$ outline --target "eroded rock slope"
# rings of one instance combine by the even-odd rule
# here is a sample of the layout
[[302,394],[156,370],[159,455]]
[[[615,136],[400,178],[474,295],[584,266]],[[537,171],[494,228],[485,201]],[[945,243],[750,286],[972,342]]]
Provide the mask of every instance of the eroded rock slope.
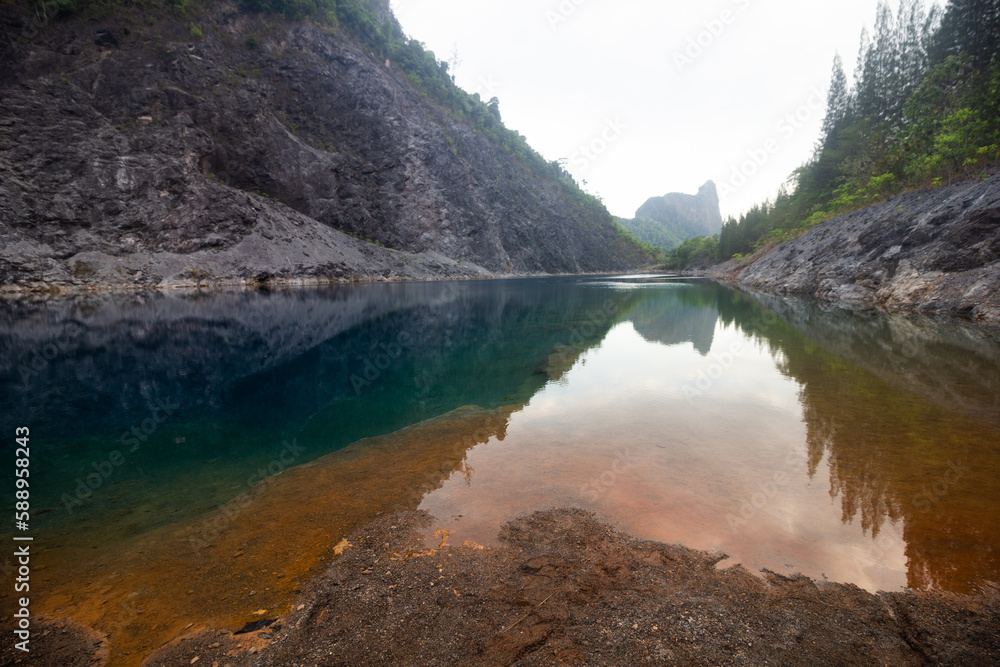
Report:
[[427,99],[393,63],[376,58],[346,31],[242,12],[236,5],[221,1],[199,15],[54,20],[37,29],[23,5],[0,4],[0,260],[0,284],[9,288],[147,286],[274,279],[299,280],[577,272],[622,269],[642,264],[649,257],[619,233],[606,210],[556,178],[546,178],[488,138],[470,120]]
[[890,310],[961,316],[977,320],[1000,321],[1000,172],[994,172],[988,179],[967,181],[937,190],[911,192],[871,207],[826,221],[797,238],[743,264],[721,266],[713,272],[724,279],[761,291],[801,294],[880,306]]

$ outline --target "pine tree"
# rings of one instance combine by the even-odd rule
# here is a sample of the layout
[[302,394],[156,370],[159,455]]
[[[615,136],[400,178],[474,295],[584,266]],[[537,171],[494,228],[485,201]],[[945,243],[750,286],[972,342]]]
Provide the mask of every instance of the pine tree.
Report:
[[837,53],[834,59],[830,88],[828,93],[826,114],[824,118],[821,133],[820,147],[824,148],[829,146],[835,139],[837,133],[842,127],[848,116],[850,102],[846,76],[843,69],[843,61]]
[[894,28],[894,17],[888,4],[883,0],[878,7],[875,31],[870,58],[872,66],[868,72],[871,78],[867,83],[868,102],[870,106],[869,115],[878,122],[893,122],[893,106],[899,86],[899,52],[897,35]]
[[892,92],[890,115],[896,132],[900,129],[905,120],[904,108],[907,101],[919,85],[921,80],[929,65],[928,48],[928,33],[936,24],[936,12],[929,13],[925,10],[923,0],[901,0],[897,16],[896,39],[898,69],[895,88]]
[[950,55],[955,55],[964,52],[972,57],[976,66],[982,68],[988,66],[994,58],[1000,57],[1000,0],[949,0],[934,45],[934,62],[942,62]]
[[867,77],[866,72],[867,55],[871,47],[871,42],[869,33],[867,27],[863,28],[860,36],[858,56],[854,73],[854,81],[853,85],[854,95],[853,101],[855,106],[854,111],[856,115],[861,115],[859,96],[861,90]]
[[857,116],[872,121],[875,125],[884,124],[887,131],[896,132],[901,128],[904,121],[903,109],[906,101],[915,89],[928,65],[928,52],[927,35],[935,20],[924,8],[923,0],[901,0],[895,15],[884,0],[878,6],[874,35],[871,39],[863,32],[855,83],[857,102]]

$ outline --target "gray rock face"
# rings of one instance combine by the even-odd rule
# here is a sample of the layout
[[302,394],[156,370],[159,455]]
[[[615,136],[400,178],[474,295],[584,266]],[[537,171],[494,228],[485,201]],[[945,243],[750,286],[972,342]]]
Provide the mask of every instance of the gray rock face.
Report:
[[741,265],[724,265],[712,272],[720,278],[763,291],[791,293],[877,305],[892,310],[951,315],[1000,322],[1000,172],[984,180],[975,179],[933,191],[915,191],[847,215],[828,220],[799,237]]
[[636,211],[635,217],[660,223],[665,228],[682,240],[697,236],[711,236],[720,232],[723,225],[716,186],[711,179],[701,187],[696,195],[690,195],[679,193],[670,193],[663,196],[650,198]]
[[0,237],[0,284],[8,288],[150,286],[262,280],[315,281],[361,278],[578,272],[625,269],[644,263],[649,258],[619,235],[606,209],[584,205],[563,183],[538,177],[449,110],[427,101],[391,63],[379,62],[344,33],[240,13],[230,3],[220,3],[196,18],[202,37],[191,37],[191,18],[158,20],[153,26],[123,19],[54,22],[33,38],[26,13],[17,6],[0,5]]

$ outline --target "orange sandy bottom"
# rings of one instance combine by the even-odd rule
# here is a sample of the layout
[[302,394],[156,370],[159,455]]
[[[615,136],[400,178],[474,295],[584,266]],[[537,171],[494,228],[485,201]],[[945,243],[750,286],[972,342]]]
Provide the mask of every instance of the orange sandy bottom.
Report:
[[[872,591],[935,586],[960,592],[973,572],[993,580],[997,572],[967,537],[955,528],[985,526],[983,516],[997,516],[996,498],[980,494],[995,477],[995,460],[986,464],[970,452],[989,451],[996,435],[964,423],[938,434],[933,427],[944,422],[929,406],[918,406],[929,424],[916,424],[936,442],[953,443],[950,452],[969,469],[929,512],[876,512],[878,495],[861,503],[862,521],[844,509],[842,494],[857,482],[845,453],[833,459],[804,447],[805,429],[794,411],[767,413],[767,428],[750,429],[751,415],[733,405],[723,405],[701,418],[710,428],[694,430],[678,414],[675,425],[642,421],[656,406],[634,397],[603,410],[578,400],[563,412],[558,394],[573,389],[552,383],[528,403],[489,411],[469,406],[389,435],[368,439],[259,483],[246,495],[205,516],[171,525],[113,545],[95,531],[71,546],[39,553],[37,570],[44,592],[35,609],[36,614],[71,618],[108,635],[111,665],[136,665],[162,644],[199,627],[238,629],[248,621],[285,615],[302,585],[329,562],[336,544],[381,513],[421,508],[438,518],[432,528],[452,531],[451,544],[492,542],[501,523],[518,514],[548,507],[574,506],[592,510],[637,536],[704,550],[722,550],[752,571],[762,568],[855,584]],[[905,500],[942,475],[947,466],[916,462],[909,447],[882,453],[881,472]],[[838,436],[848,443],[865,442],[867,422],[840,421]],[[740,513],[751,504],[759,504],[752,517]],[[874,517],[866,530],[863,517]],[[882,526],[876,537],[870,526]]]
[[155,649],[179,635],[201,626],[236,630],[248,621],[286,614],[303,583],[329,560],[338,541],[381,513],[415,509],[426,492],[437,487],[454,472],[461,470],[467,450],[497,435],[501,437],[513,407],[490,411],[469,407],[386,436],[363,440],[311,463],[288,470],[257,485],[245,495],[204,517],[155,530],[126,542],[109,546],[102,535],[93,535],[90,542],[38,553],[36,570],[45,594],[39,598],[34,613],[43,616],[68,617],[108,635],[110,665],[137,665]]

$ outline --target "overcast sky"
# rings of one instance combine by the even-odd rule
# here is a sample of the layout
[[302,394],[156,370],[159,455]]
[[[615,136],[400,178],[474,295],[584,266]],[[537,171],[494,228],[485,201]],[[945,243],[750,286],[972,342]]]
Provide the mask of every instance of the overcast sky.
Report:
[[457,84],[488,99],[497,95],[504,124],[522,134],[547,160],[568,159],[567,169],[593,193],[601,196],[612,213],[629,218],[648,197],[675,191],[693,193],[710,178],[719,186],[723,216],[734,215],[774,194],[792,171],[810,156],[820,129],[834,53],[840,51],[850,78],[855,63],[861,29],[874,23],[877,0],[843,0],[818,3],[799,0],[705,0],[698,2],[638,0],[392,0],[393,9],[407,34],[423,42],[443,61],[458,53]]

